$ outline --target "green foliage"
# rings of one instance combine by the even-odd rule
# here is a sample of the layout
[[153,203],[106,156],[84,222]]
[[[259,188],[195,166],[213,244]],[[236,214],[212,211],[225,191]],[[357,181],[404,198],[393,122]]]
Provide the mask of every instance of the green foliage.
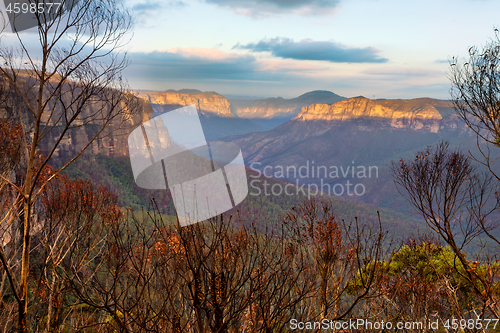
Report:
[[[131,207],[135,212],[143,208],[150,209],[153,198],[161,213],[172,216],[176,214],[169,190],[146,190],[137,186],[133,178],[129,157],[112,157],[101,154],[95,155],[85,154],[66,169],[64,173],[73,179],[91,179],[94,183],[104,186],[117,193],[118,197],[118,205],[122,207]],[[280,223],[289,208],[305,201],[308,197],[301,194],[289,196],[285,195],[272,195],[269,189],[276,184],[283,187],[288,183],[283,181],[264,177],[257,178],[257,172],[247,169],[249,183],[256,179],[260,181],[253,184],[261,190],[259,196],[257,190],[250,188],[247,198],[238,206],[226,213],[226,215],[238,215],[241,220],[258,225],[264,225],[270,222]],[[378,219],[377,214],[379,210],[385,226],[389,231],[398,230],[398,236],[409,235],[412,231],[423,225],[420,220],[409,218],[405,215],[389,209],[381,209],[373,205],[369,205],[338,197],[331,197],[335,214],[338,220],[352,220],[355,215],[364,223],[368,224],[377,223]],[[264,180],[268,183],[267,194],[264,190]],[[57,167],[57,160],[53,162]]]
[[377,269],[385,275],[385,280],[388,281],[398,279],[408,282],[417,280],[425,285],[434,285],[439,282],[445,276],[453,286],[461,288],[466,288],[467,282],[464,277],[465,270],[449,246],[442,246],[432,242],[428,241],[417,244],[413,241],[409,243],[404,245],[391,255],[388,260],[376,262],[372,262],[362,268],[355,280],[351,282],[349,289],[351,294],[356,292],[361,286],[361,276],[367,278],[366,274],[373,270],[373,265],[377,265]]
[[387,273],[391,276],[401,276],[406,274],[410,271],[426,283],[435,283],[443,276],[452,276],[456,283],[465,283],[459,273],[464,273],[464,269],[460,262],[458,262],[455,255],[452,251],[449,246],[441,246],[431,242],[424,242],[418,245],[412,244],[403,246],[395,253],[391,257],[390,262],[387,267]]

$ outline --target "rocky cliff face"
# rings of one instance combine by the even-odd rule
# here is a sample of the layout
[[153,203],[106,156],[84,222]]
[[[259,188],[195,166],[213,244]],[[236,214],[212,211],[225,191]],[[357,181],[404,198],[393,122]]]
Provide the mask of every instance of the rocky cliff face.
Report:
[[253,119],[291,118],[297,116],[303,107],[316,103],[321,103],[330,104],[346,99],[329,91],[311,91],[296,98],[288,99],[284,99],[280,97],[276,98],[271,98],[252,101],[236,101],[232,102],[236,113],[239,117]]
[[[97,140],[93,141],[86,151],[95,155],[102,154],[109,156],[128,156],[128,134],[139,125],[153,117],[153,109],[149,103],[141,99],[137,99],[132,106],[134,110],[132,115],[128,115],[126,108],[124,111],[124,118],[118,117],[112,121],[109,126]],[[68,131],[54,153],[54,158],[60,158],[65,159],[72,156],[77,152],[84,148],[87,144],[97,133],[101,126],[91,124],[86,125],[73,128]],[[60,128],[56,126],[47,138],[41,142],[41,151],[47,153],[51,148],[60,132]],[[43,125],[52,125],[50,120]],[[83,113],[91,112],[90,108]]]
[[[224,140],[233,142],[241,147],[246,164],[259,172],[264,172],[268,175],[289,180],[293,183],[310,186],[332,194],[335,187],[340,188],[347,185],[347,180],[352,184],[357,184],[367,191],[359,196],[352,196],[344,192],[334,195],[342,195],[348,198],[379,206],[410,211],[411,207],[407,206],[395,187],[390,167],[392,161],[396,161],[405,156],[413,156],[418,151],[442,141],[448,141],[454,148],[459,146],[462,151],[474,151],[475,142],[474,137],[454,114],[454,110],[450,102],[425,98],[410,100],[372,100],[362,97],[358,97],[332,104],[315,104],[304,107],[298,116],[284,124],[266,132],[254,133]],[[372,176],[353,174],[320,173],[320,168],[329,172],[333,170],[361,170],[376,167],[380,173]],[[300,167],[304,171],[300,175]]]
[[294,105],[277,107],[270,105],[252,105],[244,107],[238,108],[238,116],[250,119],[258,118],[265,119],[286,117],[289,115],[293,117],[297,114],[297,111],[301,109],[301,106]]
[[[193,91],[187,92],[165,92],[143,91],[134,93],[137,97],[137,107],[139,112],[122,124],[117,132],[93,142],[87,151],[96,154],[100,153],[110,156],[128,156],[128,134],[136,127],[159,114],[185,106],[194,104],[202,115],[201,119],[202,124],[209,123],[208,129],[213,129],[212,133],[207,131],[207,138],[211,139],[215,137],[248,133],[244,129],[255,130],[255,124],[242,124],[245,120],[238,119],[231,113],[229,101],[221,95],[211,92],[205,93]],[[71,156],[74,152],[83,148],[92,137],[96,134],[94,126],[88,125],[69,131],[57,149],[55,158]],[[53,140],[52,136],[44,145],[43,150],[48,151]],[[117,124],[111,123],[111,130]],[[47,123],[49,126],[51,120],[47,119]]]
[[146,100],[153,105],[153,108],[157,107],[160,111],[166,112],[176,108],[191,105],[195,105],[198,110],[203,114],[207,116],[214,116],[234,118],[235,116],[231,113],[230,102],[225,97],[214,92],[194,92],[190,93],[170,92],[142,91],[136,93],[138,97]]
[[[84,148],[87,153],[96,154],[100,153],[112,156],[124,156],[128,154],[127,135],[135,128],[153,116],[153,109],[149,103],[128,93],[124,94],[112,89],[101,91],[99,96],[94,96],[85,100],[85,104],[73,103],[72,98],[81,93],[83,97],[89,97],[78,89],[74,82],[65,82],[67,86],[62,89],[63,93],[54,105],[55,97],[51,100],[41,118],[39,149],[42,154],[47,155],[54,149],[52,156],[54,160],[58,159],[67,161]],[[19,107],[26,131],[34,131],[34,118],[25,103],[20,103],[13,94],[0,96],[0,119],[5,119],[17,121],[17,114]],[[19,77],[19,83],[26,83],[26,89],[23,93],[32,107],[36,104],[35,100],[38,87],[38,76],[28,71],[21,71]],[[71,126],[67,127],[63,112],[69,118],[73,118]],[[8,92],[10,88],[3,80],[0,84]],[[46,89],[44,98],[49,98],[51,91]]]
[[436,133],[442,128],[454,129],[458,126],[451,102],[426,98],[422,98],[410,100],[373,100],[360,96],[329,105],[325,104],[313,104],[303,108],[301,112],[291,120],[298,121],[347,121],[355,119],[366,119],[379,120],[390,123],[392,127],[399,128],[426,129]]
[[[441,129],[452,130],[456,129],[462,124],[454,115],[454,111],[450,102],[446,101],[424,98],[409,100],[372,100],[362,97],[358,97],[329,104],[311,104],[302,108],[300,113],[291,121],[287,130],[298,137],[294,139],[301,140],[328,132],[335,126],[356,120],[356,131],[370,131],[377,127],[376,123],[383,123],[385,129],[388,126],[398,129],[423,129],[437,134]],[[226,136],[263,131],[253,123],[247,120],[237,118],[231,113],[229,101],[224,97],[215,93],[189,92],[154,92],[139,92],[137,101],[139,105],[140,111],[128,120],[117,133],[98,140],[92,143],[88,150],[95,154],[101,153],[112,156],[128,156],[127,136],[134,128],[158,114],[184,106],[195,104],[202,115],[201,120],[208,139],[216,139]],[[72,152],[82,149],[87,142],[96,134],[94,126],[89,125],[76,128],[68,132],[57,150],[55,157],[70,156]],[[54,141],[58,130],[56,126],[53,135],[48,137],[42,150],[47,150]],[[257,138],[252,137],[251,142],[252,146],[257,146]],[[51,121],[47,118],[46,125],[51,125]]]

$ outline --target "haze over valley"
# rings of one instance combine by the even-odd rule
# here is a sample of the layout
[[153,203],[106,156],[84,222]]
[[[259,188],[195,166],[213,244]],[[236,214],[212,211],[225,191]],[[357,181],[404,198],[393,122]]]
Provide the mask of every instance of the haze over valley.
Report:
[[[131,128],[156,116],[187,105],[194,105],[199,113],[203,129],[209,141],[231,141],[241,147],[249,175],[253,168],[255,177],[249,177],[250,195],[240,208],[251,213],[257,196],[261,202],[276,202],[278,210],[272,209],[277,215],[266,215],[265,219],[274,219],[292,202],[298,202],[312,195],[330,195],[334,201],[343,200],[340,206],[351,213],[353,209],[361,214],[371,214],[373,222],[377,210],[385,209],[389,219],[400,219],[393,225],[417,223],[424,230],[424,223],[415,215],[412,209],[396,190],[390,169],[391,163],[405,157],[413,156],[418,151],[442,141],[448,141],[455,147],[474,150],[473,137],[456,116],[451,102],[423,97],[409,100],[371,99],[362,96],[347,98],[328,91],[312,91],[291,99],[278,98],[231,101],[216,92],[202,92],[191,88],[178,91],[140,91],[136,93],[138,100],[146,106],[144,114],[131,124]],[[97,143],[92,152],[127,161],[128,152],[125,137],[112,137],[105,143]],[[281,202],[272,197],[283,197],[287,196],[265,187],[268,176],[285,185],[289,183],[306,189]],[[61,147],[61,152],[78,142],[78,137],[84,134],[80,131]],[[122,204],[147,205],[147,201],[129,196]],[[133,186],[133,179],[125,182],[126,186]],[[173,213],[172,207],[168,205],[167,211]],[[115,188],[120,191],[120,186],[115,182]],[[109,173],[111,180],[117,176]]]

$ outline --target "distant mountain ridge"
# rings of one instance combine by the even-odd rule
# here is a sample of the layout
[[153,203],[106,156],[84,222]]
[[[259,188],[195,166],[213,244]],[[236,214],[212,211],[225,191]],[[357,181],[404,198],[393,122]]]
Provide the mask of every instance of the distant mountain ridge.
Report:
[[259,132],[267,129],[249,120],[236,117],[231,111],[230,102],[223,96],[214,92],[204,92],[194,89],[182,89],[178,91],[172,90],[168,90],[164,92],[156,91],[140,91],[136,92],[137,96],[142,99],[149,102],[153,109],[153,117],[189,105],[195,105],[200,115],[200,120],[207,140],[219,139],[226,136],[235,135],[240,135],[252,132]]
[[[312,103],[301,108],[300,112],[290,123],[307,123],[307,126],[288,126],[287,128],[297,128],[297,138],[290,138],[294,143],[298,139],[318,135],[332,129],[332,123],[343,123],[348,120],[357,122],[357,130],[369,130],[372,126],[373,121],[383,122],[394,128],[425,129],[435,133],[444,129],[455,130],[461,123],[454,114],[451,103],[447,101],[425,98],[419,98],[411,100],[372,100],[362,97],[346,99],[328,91],[314,91],[289,100],[278,98],[262,100],[262,103],[276,103],[280,102],[290,105],[294,103]],[[203,92],[193,89],[184,89],[177,91],[136,91],[142,109],[139,115],[130,120],[126,127],[133,128],[141,123],[158,115],[184,106],[193,104],[198,108],[203,128],[208,140],[215,140],[230,136],[238,136],[266,131],[266,128],[256,123],[256,119],[240,119],[231,112],[231,104],[227,98],[215,92]],[[93,143],[90,148],[94,154],[101,153],[108,155],[126,156],[128,152],[126,136],[120,135],[107,137]],[[63,155],[81,146],[92,134],[92,127],[88,127],[72,130],[56,152]],[[328,104],[318,102],[328,100],[335,100],[340,98],[343,100]],[[252,145],[261,146],[257,135]],[[266,132],[262,136],[269,136],[272,132]],[[286,122],[286,118],[277,120]],[[368,118],[371,124],[365,124]],[[308,126],[311,130],[302,130]]]
[[233,111],[238,117],[252,119],[293,118],[299,114],[303,107],[313,104],[317,104],[321,103],[326,104],[331,104],[347,99],[330,91],[316,90],[304,94],[298,97],[290,99],[283,99],[282,97],[254,100],[255,101],[241,100],[235,100],[231,101]]
[[[408,206],[398,193],[394,186],[389,168],[391,162],[407,156],[414,156],[415,151],[442,141],[446,141],[469,148],[473,142],[471,134],[455,115],[451,102],[427,98],[420,98],[409,100],[373,100],[360,96],[331,104],[315,104],[304,107],[298,116],[284,124],[266,132],[248,134],[224,139],[238,144],[241,148],[247,165],[292,182],[298,181],[302,184],[316,184],[327,189],[342,185],[349,181],[353,184],[361,183],[367,191],[364,195],[350,198],[365,203],[398,210],[406,210]],[[327,175],[318,176],[318,172],[303,177],[298,174],[286,172],[283,176],[279,172],[280,168],[295,170],[300,168],[311,171],[320,167],[328,169],[351,170],[356,166],[376,166],[379,173],[376,177],[360,178],[348,172],[344,177],[340,171],[338,178]]]
[[304,107],[300,113],[291,120],[296,121],[347,121],[355,119],[365,119],[369,118],[384,121],[397,128],[427,129],[436,134],[441,128],[455,129],[460,126],[451,102],[447,101],[429,98],[419,98],[408,100],[399,99],[393,100],[372,100],[362,96],[358,96],[329,105],[327,104],[314,104]]
[[184,94],[190,94],[203,93],[203,92],[197,89],[181,89],[179,90],[169,89],[164,92],[170,92]]
[[[194,103],[200,112],[200,119],[207,139],[233,141],[241,147],[247,166],[254,164],[256,168],[277,178],[294,183],[298,180],[300,185],[319,184],[329,189],[341,185],[346,186],[347,181],[364,186],[363,195],[356,197],[343,196],[348,199],[395,210],[406,213],[407,204],[396,191],[388,167],[391,161],[413,155],[415,151],[444,140],[461,144],[468,148],[473,139],[461,126],[450,102],[427,98],[419,98],[411,100],[371,100],[361,96],[329,103],[319,103],[315,97],[322,96],[326,99],[338,96],[330,92],[312,92],[290,100],[275,98],[274,102],[288,103],[298,100],[308,104],[302,107],[295,117],[286,123],[266,132],[250,119],[241,119],[231,113],[231,103],[222,95],[212,92],[182,90],[161,92],[143,91],[137,93],[143,111],[127,124],[131,129],[155,116]],[[353,170],[355,166],[378,167],[376,177],[360,178],[347,171],[344,177],[341,170],[339,179],[331,176],[319,178],[318,174],[304,177],[274,175],[280,166],[302,168],[310,171],[319,167],[335,167]],[[100,153],[109,156],[128,158],[127,134],[98,140],[89,150],[95,155]],[[86,138],[93,134],[88,126],[74,130],[60,148],[58,154],[65,156],[67,152],[84,143]]]
[[190,89],[183,89],[179,91],[168,90],[164,92],[156,91],[140,91],[136,92],[137,96],[150,102],[154,106],[158,106],[157,108],[164,112],[170,111],[179,107],[191,105],[195,105],[199,112],[207,116],[215,116],[232,118],[236,118],[231,112],[230,103],[225,97],[215,92],[202,92],[198,90]]

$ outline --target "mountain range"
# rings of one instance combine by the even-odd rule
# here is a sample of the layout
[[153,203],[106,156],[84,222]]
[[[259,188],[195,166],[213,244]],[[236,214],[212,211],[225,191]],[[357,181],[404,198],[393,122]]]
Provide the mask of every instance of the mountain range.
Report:
[[409,100],[371,100],[362,96],[360,96],[329,105],[325,104],[313,104],[303,108],[302,111],[292,120],[305,121],[326,121],[330,122],[347,121],[355,119],[369,119],[373,121],[377,120],[390,123],[391,127],[401,128],[422,129],[427,129],[435,133],[444,128],[456,128],[461,125],[456,116],[451,102],[427,98],[420,98]]
[[[329,194],[345,206],[366,204],[374,208],[378,207],[405,214],[410,222],[416,220],[409,206],[397,191],[393,183],[390,168],[391,162],[406,157],[414,156],[415,152],[443,140],[451,142],[454,146],[472,149],[473,137],[455,115],[452,104],[448,101],[426,98],[407,100],[372,100],[361,96],[347,99],[327,91],[314,91],[289,100],[280,98],[254,101],[248,101],[245,108],[214,92],[203,92],[195,90],[169,91],[160,92],[148,91],[135,92],[145,110],[134,122],[135,126],[155,116],[186,105],[195,105],[199,112],[205,135],[209,141],[219,140],[234,142],[241,147],[246,165],[259,175],[260,179],[265,179],[269,176],[276,180],[294,184],[298,188],[306,186],[307,192]],[[92,153],[100,153],[110,157],[127,158],[126,137],[111,138],[107,144],[99,143],[92,148]],[[288,201],[271,196],[263,197],[258,205],[253,198],[252,211],[276,200],[286,205]],[[286,122],[269,130],[255,122],[257,120]],[[81,133],[73,137],[72,145],[85,135]],[[259,109],[257,105],[268,105],[267,109]],[[69,149],[64,143],[61,149]]]
[[201,124],[204,130],[205,135],[208,140],[218,139],[232,135],[239,135],[252,132],[257,132],[266,130],[267,128],[249,120],[236,117],[231,111],[230,102],[223,96],[214,92],[203,92],[192,89],[183,89],[178,91],[172,90],[168,90],[164,92],[150,91],[140,91],[136,92],[137,97],[141,99],[149,102],[153,109],[153,117],[178,108],[194,104],[199,112]]
[[281,97],[254,100],[240,99],[230,99],[233,113],[241,118],[251,119],[255,122],[264,126],[273,127],[284,123],[296,116],[301,112],[302,108],[316,103],[331,104],[347,99],[329,91],[317,90],[312,91],[291,99],[285,99]]
[[[391,162],[411,156],[417,151],[441,141],[448,141],[457,146],[471,148],[472,137],[456,116],[451,103],[447,101],[425,98],[406,100],[372,100],[359,96],[331,104],[313,104],[303,108],[299,114],[288,122],[269,131],[227,138],[223,140],[235,142],[241,147],[247,165],[257,170],[273,177],[309,186],[316,186],[327,193],[378,206],[408,212],[410,208],[399,194],[394,186],[390,169]],[[358,195],[354,192],[355,186],[359,184]],[[348,194],[347,182],[352,186]],[[373,172],[369,174],[370,167]]]

